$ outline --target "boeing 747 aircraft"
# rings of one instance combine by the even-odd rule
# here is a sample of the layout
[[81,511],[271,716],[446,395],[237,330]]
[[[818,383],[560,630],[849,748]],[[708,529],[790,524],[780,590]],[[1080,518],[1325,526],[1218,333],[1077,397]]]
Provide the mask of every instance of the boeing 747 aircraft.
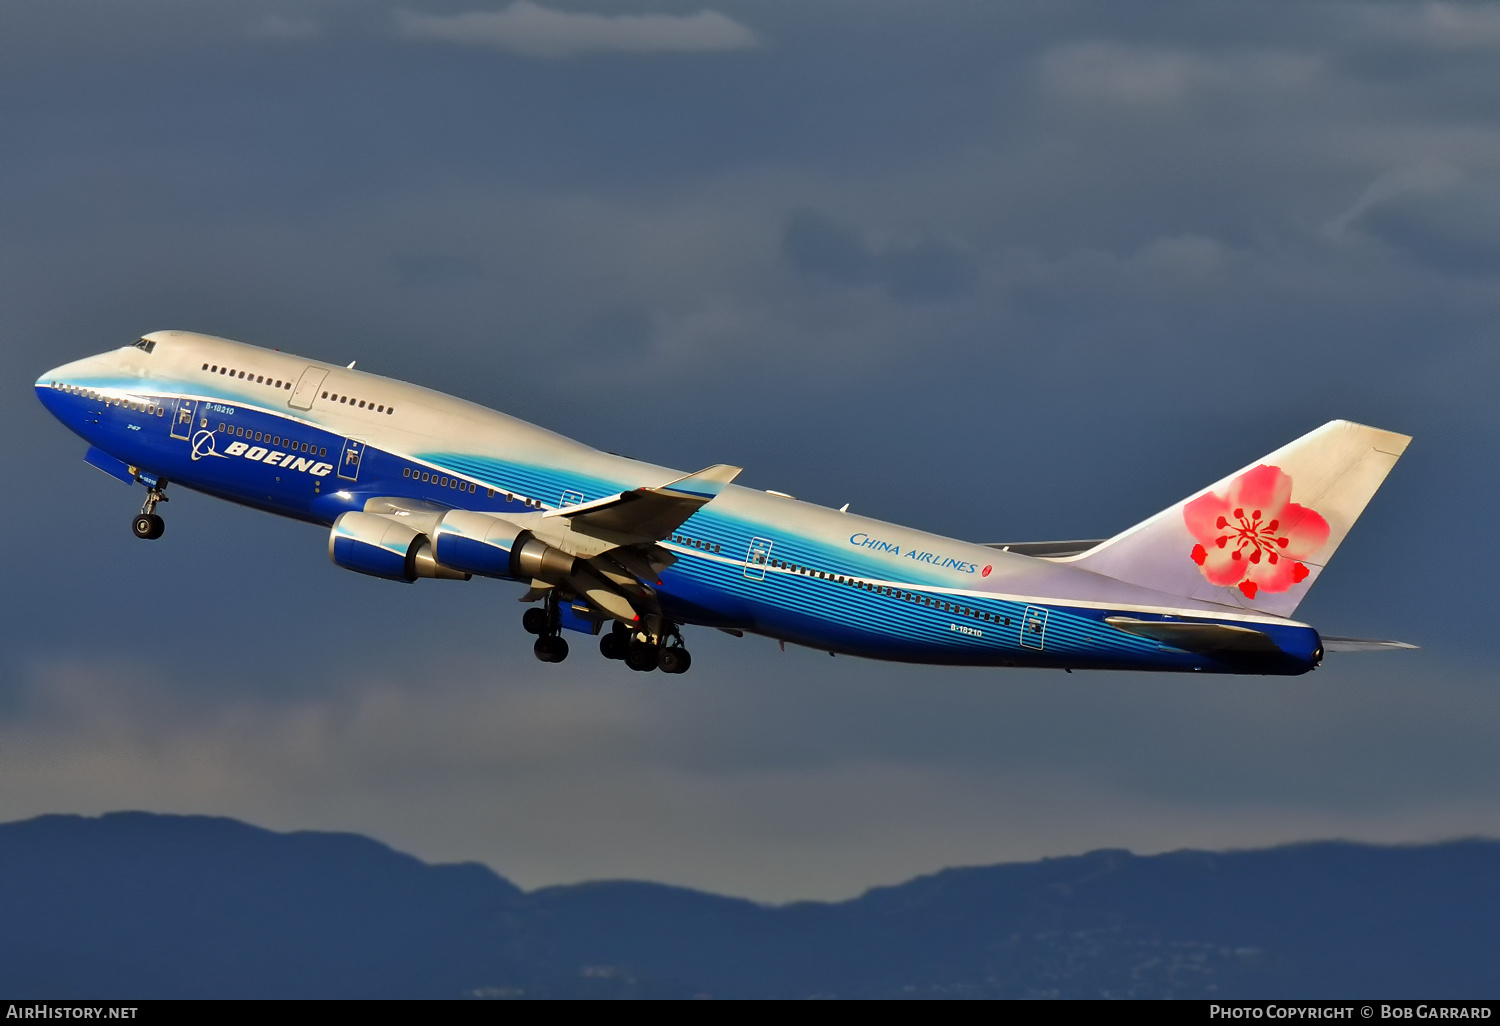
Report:
[[490,409],[406,382],[220,338],[162,330],[125,347],[54,368],[35,384],[41,403],[88,444],[87,463],[147,493],[132,529],[142,539],[160,539],[169,483],[327,528],[329,558],[339,567],[391,581],[499,579],[527,584],[523,621],[541,661],[560,662],[569,652],[563,629],[598,635],[601,653],[638,671],[686,672],[691,662],[680,631],[687,624],[760,635],[836,653],[935,664],[1299,675],[1317,666],[1326,651],[1410,647],[1400,643],[1328,638],[1290,617],[1410,440],[1405,435],[1335,420],[1107,540],[977,545],[731,484],[741,468],[719,464],[689,475],[600,451]]

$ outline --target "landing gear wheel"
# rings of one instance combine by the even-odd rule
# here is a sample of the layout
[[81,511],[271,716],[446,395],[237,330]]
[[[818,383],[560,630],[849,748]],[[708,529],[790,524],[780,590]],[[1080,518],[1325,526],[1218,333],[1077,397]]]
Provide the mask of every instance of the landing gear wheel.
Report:
[[691,654],[683,647],[669,647],[661,650],[659,657],[659,666],[663,673],[678,674],[684,673],[691,667]]
[[549,635],[538,638],[534,645],[534,652],[539,661],[555,663],[562,662],[568,656],[568,643],[562,638],[555,635]]
[[523,628],[526,632],[536,635],[544,635],[548,632],[550,619],[546,610],[540,607],[527,608],[523,614],[522,621]]
[[653,645],[642,642],[634,642],[629,645],[625,657],[626,664],[630,669],[640,672],[648,672],[657,668],[658,662],[658,649]]
[[164,532],[164,521],[160,516],[153,513],[142,513],[135,518],[132,524],[133,533],[139,538],[149,540],[160,538]]
[[623,633],[611,632],[601,636],[599,644],[600,652],[605,658],[615,660],[622,660],[626,658],[628,647],[628,641]]

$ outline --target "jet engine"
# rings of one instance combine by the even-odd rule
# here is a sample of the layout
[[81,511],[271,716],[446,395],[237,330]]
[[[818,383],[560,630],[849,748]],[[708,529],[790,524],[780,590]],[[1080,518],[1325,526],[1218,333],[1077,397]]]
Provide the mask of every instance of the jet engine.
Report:
[[339,516],[330,531],[329,552],[331,561],[342,568],[390,580],[413,582],[419,577],[468,580],[472,574],[442,564],[434,558],[432,546],[427,536],[389,517],[352,510]]
[[454,510],[445,514],[432,533],[436,559],[443,566],[485,576],[524,580],[537,579],[554,581],[571,577],[576,573],[576,558],[537,539],[528,531],[502,519],[470,511]]

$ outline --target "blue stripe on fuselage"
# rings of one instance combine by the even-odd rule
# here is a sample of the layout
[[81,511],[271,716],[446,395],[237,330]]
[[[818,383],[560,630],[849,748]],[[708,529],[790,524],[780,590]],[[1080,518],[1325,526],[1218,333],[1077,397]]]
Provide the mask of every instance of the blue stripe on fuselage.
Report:
[[[1225,669],[1227,665],[1116,630],[1102,621],[1114,611],[1003,598],[958,588],[940,566],[914,561],[901,580],[892,579],[890,562],[873,553],[718,513],[711,503],[694,514],[678,531],[698,544],[665,543],[679,561],[663,573],[659,591],[665,613],[682,622],[745,628],[809,646],[879,658],[935,663],[1156,669]],[[573,501],[590,501],[622,490],[626,483],[570,474],[565,470],[449,452],[407,457],[361,443],[356,469],[341,476],[347,439],[289,411],[267,409],[228,394],[185,396],[197,404],[188,439],[171,436],[178,395],[138,390],[139,380],[75,382],[73,391],[38,385],[39,397],[48,410],[90,443],[141,469],[200,491],[279,514],[325,525],[374,496],[396,496],[505,515],[558,507],[569,492]],[[1318,639],[1310,627],[1256,624],[1289,653],[1286,673],[1310,669]],[[1047,612],[1042,647],[1021,644],[1024,618],[1032,606]],[[769,565],[746,571],[752,538],[772,540]],[[163,416],[130,408],[131,401],[162,409]],[[101,402],[86,392],[109,394],[124,405]],[[282,468],[263,461],[275,453],[292,465]]]

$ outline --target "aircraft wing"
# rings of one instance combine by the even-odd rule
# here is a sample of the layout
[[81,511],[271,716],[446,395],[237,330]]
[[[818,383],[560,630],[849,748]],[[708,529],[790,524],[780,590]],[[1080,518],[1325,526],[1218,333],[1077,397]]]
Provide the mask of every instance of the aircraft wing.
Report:
[[1124,616],[1109,616],[1104,622],[1121,631],[1150,639],[1187,651],[1210,655],[1253,654],[1258,653],[1275,654],[1281,651],[1267,633],[1250,628],[1212,622],[1170,621],[1146,621]]
[[1321,638],[1326,652],[1359,652],[1409,650],[1418,650],[1419,646],[1395,640],[1363,639],[1341,637],[1323,636]]
[[729,465],[715,465],[659,486],[633,489],[587,503],[547,511],[542,518],[565,518],[572,530],[624,545],[654,542],[669,536],[701,507],[715,498],[743,469]]
[[982,543],[984,546],[1029,556],[1058,558],[1080,554],[1100,544],[1105,539],[1079,540],[1003,543]]
[[[1105,617],[1105,622],[1116,629],[1188,651],[1211,655],[1235,655],[1277,652],[1277,647],[1269,635],[1251,628],[1208,622],[1146,621],[1123,616]],[[1324,652],[1354,652],[1414,650],[1420,646],[1393,640],[1362,639],[1322,636]]]

